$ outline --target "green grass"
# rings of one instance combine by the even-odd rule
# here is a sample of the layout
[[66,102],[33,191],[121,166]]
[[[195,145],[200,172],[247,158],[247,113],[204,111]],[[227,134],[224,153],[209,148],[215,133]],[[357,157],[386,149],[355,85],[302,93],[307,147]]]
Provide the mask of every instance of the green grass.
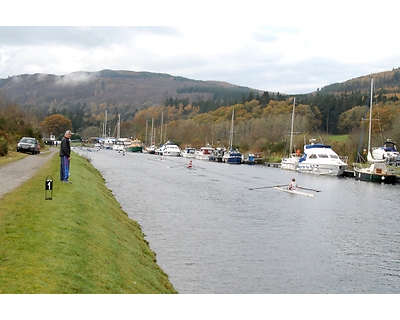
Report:
[[[150,250],[139,225],[128,217],[105,184],[99,172],[85,159],[73,153],[71,164],[73,174],[70,179],[73,184],[69,185],[59,182],[59,157],[55,156],[32,178],[15,191],[4,196],[0,201],[0,293],[176,293],[167,276],[157,264],[154,252]],[[45,200],[45,180],[49,174],[53,179],[53,189],[52,200]]]

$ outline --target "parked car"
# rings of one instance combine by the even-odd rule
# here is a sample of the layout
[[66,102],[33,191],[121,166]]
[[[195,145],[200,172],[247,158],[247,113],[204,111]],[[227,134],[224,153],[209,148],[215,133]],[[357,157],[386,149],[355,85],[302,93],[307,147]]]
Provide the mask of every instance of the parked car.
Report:
[[39,141],[35,138],[29,137],[23,137],[19,142],[17,145],[17,152],[28,152],[34,154],[39,154],[40,152],[40,145]]

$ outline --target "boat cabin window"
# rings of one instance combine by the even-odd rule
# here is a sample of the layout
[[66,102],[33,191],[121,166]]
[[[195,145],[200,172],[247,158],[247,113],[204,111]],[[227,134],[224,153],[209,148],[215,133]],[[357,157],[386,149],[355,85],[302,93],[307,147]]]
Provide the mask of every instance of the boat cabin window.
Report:
[[318,154],[318,157],[321,158],[329,158],[327,154]]
[[331,154],[330,156],[331,158],[338,159],[338,156],[334,154]]
[[317,155],[315,154],[311,154],[309,158],[312,159],[316,159],[317,157]]

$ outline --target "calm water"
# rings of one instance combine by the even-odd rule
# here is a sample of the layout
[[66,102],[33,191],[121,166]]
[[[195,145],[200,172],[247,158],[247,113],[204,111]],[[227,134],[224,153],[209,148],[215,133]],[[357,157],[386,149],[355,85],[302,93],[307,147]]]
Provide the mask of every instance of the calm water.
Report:
[[[179,293],[400,293],[400,219],[398,199],[400,185],[384,185],[358,181],[354,179],[307,175],[264,166],[231,165],[198,160],[193,160],[195,171],[185,168],[188,159],[165,157],[163,161],[156,155],[128,153],[124,156],[110,150],[91,152],[74,149],[79,153],[88,157],[105,178],[107,186],[130,217],[138,222],[157,257],[158,264],[169,276],[171,282]],[[313,198],[290,194],[269,188],[256,190],[250,188],[289,183],[294,176],[300,186],[320,190]]]

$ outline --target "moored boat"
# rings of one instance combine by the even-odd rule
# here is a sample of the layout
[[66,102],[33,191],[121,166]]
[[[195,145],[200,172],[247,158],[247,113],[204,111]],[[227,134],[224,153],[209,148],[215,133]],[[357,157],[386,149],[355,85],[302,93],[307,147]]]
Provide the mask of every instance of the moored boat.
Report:
[[222,162],[230,164],[241,164],[243,161],[243,157],[241,153],[236,149],[233,148],[233,137],[234,129],[233,131],[234,123],[234,110],[232,110],[231,128],[230,133],[229,145],[230,144],[229,150],[225,151],[222,157]]
[[136,139],[132,141],[131,144],[126,147],[126,151],[129,152],[143,152],[143,145],[141,141],[137,139]]
[[181,151],[179,147],[177,145],[170,141],[167,141],[165,144],[158,149],[156,150],[156,154],[158,154],[164,156],[181,156]]
[[208,145],[207,146],[201,147],[200,150],[196,150],[195,154],[196,158],[196,159],[201,160],[209,160],[209,158],[212,154],[215,149],[215,148],[212,147]]
[[307,173],[319,175],[342,176],[344,172],[347,167],[347,157],[341,157],[336,154],[332,149],[330,145],[320,144],[321,143],[314,144],[315,139],[311,139],[311,144],[306,144],[304,147],[304,152],[303,156],[299,160],[296,170],[302,173]]
[[381,182],[389,184],[394,184],[397,178],[396,173],[392,170],[388,169],[385,163],[373,163],[367,167],[363,167],[359,164],[354,166],[354,175],[356,179],[362,181],[377,182]]
[[371,146],[372,124],[372,112],[373,90],[373,79],[371,79],[371,85],[370,108],[369,129],[368,138],[367,161],[368,162],[367,167],[358,162],[353,164],[354,170],[354,175],[356,179],[362,181],[390,183],[395,183],[397,179],[397,176],[395,171],[387,167],[386,163],[387,159],[386,159],[381,155],[378,159],[374,158],[371,152]]
[[224,152],[227,150],[223,147],[217,147],[212,153],[209,158],[209,161],[218,162],[222,162],[222,159]]
[[241,153],[237,150],[232,149],[225,151],[222,157],[222,162],[230,164],[239,164],[243,163],[243,157]]
[[125,147],[125,141],[127,140],[123,139],[116,139],[114,142],[113,147],[112,149],[119,152],[124,151]]
[[397,149],[396,144],[395,142],[390,139],[387,139],[385,143],[380,147],[372,148],[372,157],[377,160],[384,160],[389,164],[397,165],[400,164],[400,154]]
[[195,155],[196,149],[191,147],[188,147],[184,149],[181,153],[182,157],[189,158],[194,158],[197,156]]
[[147,147],[145,148],[147,149],[145,149],[148,154],[155,154],[156,147],[153,143],[153,145],[151,145]]
[[265,158],[264,158],[262,153],[249,153],[247,157],[247,158],[244,159],[243,163],[246,164],[251,164],[249,165],[258,164],[263,164],[266,162]]
[[297,166],[301,157],[300,150],[295,150],[297,151],[293,153],[293,142],[294,120],[295,102],[295,98],[294,98],[292,115],[291,124],[290,140],[289,149],[289,156],[281,159],[281,169],[295,171],[297,170]]

